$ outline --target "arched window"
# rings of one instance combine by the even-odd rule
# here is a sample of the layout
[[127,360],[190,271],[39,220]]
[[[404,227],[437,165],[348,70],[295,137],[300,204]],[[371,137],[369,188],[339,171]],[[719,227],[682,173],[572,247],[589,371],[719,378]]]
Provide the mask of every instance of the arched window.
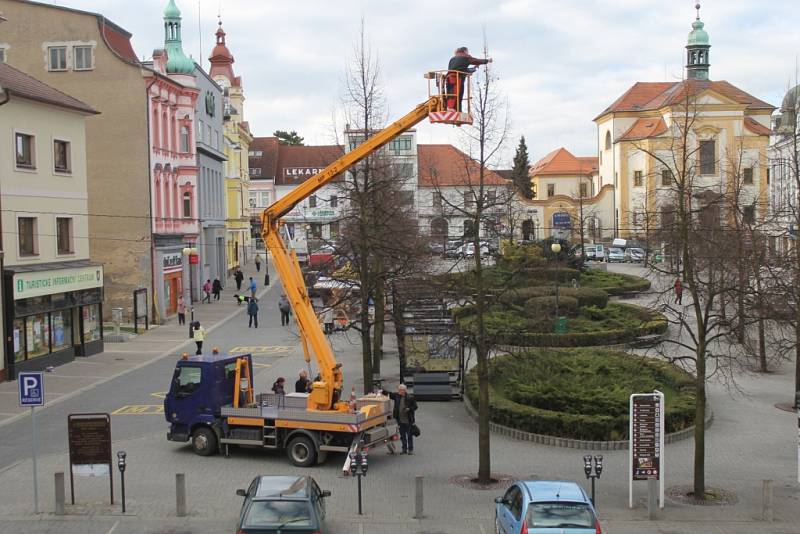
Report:
[[607,131],[605,139],[605,148],[606,150],[610,150],[612,141],[610,131]]
[[183,194],[183,218],[191,218],[192,214],[192,206],[191,195],[188,191]]
[[181,126],[180,131],[180,148],[181,152],[185,154],[190,152],[189,145],[189,129],[185,126]]
[[152,142],[152,146],[155,148],[159,147],[159,129],[158,112],[154,108],[153,112],[152,123],[152,133],[153,137]]
[[163,112],[162,117],[162,136],[161,141],[162,145],[161,145],[164,150],[169,150],[169,124],[167,118],[167,114]]

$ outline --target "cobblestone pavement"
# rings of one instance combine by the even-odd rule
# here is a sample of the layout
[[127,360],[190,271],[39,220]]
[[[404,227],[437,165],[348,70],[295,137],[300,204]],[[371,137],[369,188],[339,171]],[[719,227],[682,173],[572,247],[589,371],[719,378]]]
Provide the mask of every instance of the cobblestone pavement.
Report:
[[[330,454],[326,464],[306,471],[292,467],[282,453],[239,448],[229,457],[196,457],[187,446],[166,441],[162,414],[116,415],[112,418],[115,437],[134,424],[137,432],[114,442],[114,450],[126,449],[130,465],[126,475],[128,513],[123,517],[118,506],[108,504],[108,478],[76,478],[76,507],[68,506],[68,517],[53,516],[53,472],[69,470],[65,437],[39,460],[40,515],[32,516],[31,462],[26,456],[0,470],[0,533],[77,532],[125,533],[130,532],[177,533],[232,532],[241,503],[235,492],[258,474],[310,474],[334,494],[327,503],[331,534],[370,533],[436,534],[493,532],[493,500],[502,490],[481,491],[465,489],[450,482],[453,476],[472,473],[477,469],[477,428],[460,403],[422,403],[417,418],[423,433],[416,445],[416,456],[389,456],[383,449],[371,452],[369,474],[364,480],[364,516],[357,516],[356,481],[340,476],[343,455]],[[627,509],[626,451],[603,451],[606,467],[598,485],[597,503],[606,533],[640,534],[725,533],[800,533],[800,494],[796,480],[796,417],[772,407],[785,399],[792,386],[792,365],[786,364],[770,376],[747,375],[738,380],[742,393],[732,394],[720,384],[711,384],[711,402],[716,418],[707,435],[707,483],[736,493],[740,501],[734,506],[697,507],[668,502],[657,523],[646,521],[644,485],[636,487],[635,509]],[[270,291],[262,301],[262,328],[257,332],[246,327],[243,309],[214,331],[215,343],[225,348],[245,346],[287,346],[286,352],[256,356],[264,366],[256,372],[256,385],[266,390],[278,374],[292,379],[303,361],[293,328],[280,328],[272,308],[279,291]],[[574,479],[584,484],[581,450],[554,448],[492,435],[492,472],[523,478]],[[667,486],[691,483],[692,440],[667,445]],[[359,346],[355,333],[333,335],[337,356],[346,369],[346,389],[358,382]],[[761,480],[772,479],[775,485],[775,523],[761,523]],[[176,518],[174,501],[175,473],[187,474],[189,518]],[[425,476],[425,519],[414,520],[414,476]],[[389,351],[382,374],[390,380],[397,377],[396,353]],[[0,443],[13,433],[25,434],[24,421],[0,427]],[[141,391],[164,389],[164,378],[141,378],[150,382]],[[93,403],[116,407],[115,399],[94,399]],[[115,471],[115,493],[119,494],[119,480]],[[120,398],[117,404],[130,403]]]

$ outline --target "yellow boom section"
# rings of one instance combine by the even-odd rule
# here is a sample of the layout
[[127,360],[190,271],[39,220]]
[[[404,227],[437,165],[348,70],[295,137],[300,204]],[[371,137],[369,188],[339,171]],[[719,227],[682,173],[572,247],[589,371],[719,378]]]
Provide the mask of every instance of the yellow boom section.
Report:
[[344,155],[264,210],[262,214],[262,236],[267,248],[271,252],[274,264],[296,317],[299,333],[305,347],[312,352],[319,366],[321,381],[314,382],[307,406],[308,410],[347,410],[347,402],[339,402],[343,384],[341,365],[336,360],[330,345],[321,328],[309,299],[302,274],[295,254],[287,249],[279,233],[280,218],[292,210],[294,206],[330,182],[339,175],[427,117],[429,113],[441,107],[441,96],[434,95],[400,119],[369,138],[363,143]]

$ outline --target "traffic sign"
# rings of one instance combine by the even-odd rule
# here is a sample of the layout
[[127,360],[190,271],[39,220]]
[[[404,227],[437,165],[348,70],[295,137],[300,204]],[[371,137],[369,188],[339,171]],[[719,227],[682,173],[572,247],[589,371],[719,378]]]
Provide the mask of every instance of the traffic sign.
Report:
[[19,390],[19,402],[20,406],[42,406],[44,403],[44,395],[43,372],[20,372],[17,377]]

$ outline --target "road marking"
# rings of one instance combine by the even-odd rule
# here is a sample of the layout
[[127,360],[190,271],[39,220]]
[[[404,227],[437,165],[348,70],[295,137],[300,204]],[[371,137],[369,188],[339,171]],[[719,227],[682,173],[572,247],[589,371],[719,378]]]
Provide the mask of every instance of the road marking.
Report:
[[164,405],[126,405],[112,412],[111,415],[164,415]]
[[229,353],[239,353],[262,354],[275,354],[288,352],[293,348],[288,346],[238,346],[230,349]]
[[272,364],[265,363],[261,363],[253,362],[253,367],[262,368],[268,368],[272,367]]
[[119,524],[119,521],[116,521],[109,531],[105,534],[112,534],[115,530]]
[[153,397],[159,398],[161,399],[165,399],[168,392],[164,391],[165,392],[156,392],[149,394]]

